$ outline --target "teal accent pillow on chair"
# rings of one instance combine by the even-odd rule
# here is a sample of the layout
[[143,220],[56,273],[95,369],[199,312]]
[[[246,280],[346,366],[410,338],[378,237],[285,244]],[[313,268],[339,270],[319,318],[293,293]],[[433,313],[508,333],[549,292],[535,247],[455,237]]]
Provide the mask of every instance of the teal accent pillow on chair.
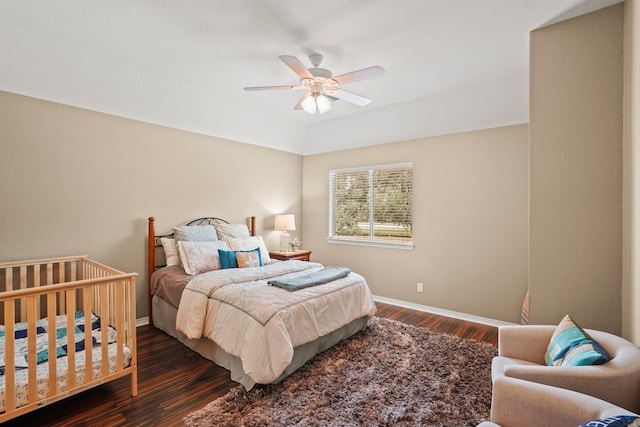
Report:
[[559,324],[554,333],[549,343],[545,357],[546,364],[550,366],[576,366],[597,365],[605,363],[610,360],[609,354],[579,326],[573,321],[569,315],[566,315]]

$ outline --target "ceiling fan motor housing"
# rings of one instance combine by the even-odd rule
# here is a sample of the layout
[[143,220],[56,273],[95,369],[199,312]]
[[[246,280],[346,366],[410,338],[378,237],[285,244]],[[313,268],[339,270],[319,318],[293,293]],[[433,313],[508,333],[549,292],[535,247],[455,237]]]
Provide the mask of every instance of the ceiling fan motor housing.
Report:
[[315,77],[326,78],[324,79],[329,79],[332,77],[332,73],[329,69],[314,67],[316,68],[310,68],[308,69],[311,74]]

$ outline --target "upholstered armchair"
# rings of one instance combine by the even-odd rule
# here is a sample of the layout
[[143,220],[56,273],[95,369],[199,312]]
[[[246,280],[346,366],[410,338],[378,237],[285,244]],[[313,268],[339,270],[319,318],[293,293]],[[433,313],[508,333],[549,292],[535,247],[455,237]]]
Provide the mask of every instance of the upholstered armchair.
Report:
[[499,376],[494,379],[492,397],[491,422],[483,422],[478,426],[487,427],[495,426],[510,427],[547,427],[570,426],[576,427],[584,423],[601,418],[622,415],[636,415],[629,411],[597,398],[573,391],[503,376]]
[[545,361],[545,354],[551,338],[557,326],[535,325],[510,325],[499,327],[499,355],[492,360],[492,382],[501,384],[500,377],[504,376],[576,391],[604,400],[633,412],[640,413],[640,349],[623,338],[604,332],[592,330],[585,331],[606,350],[612,358],[602,365],[582,366],[546,366]]

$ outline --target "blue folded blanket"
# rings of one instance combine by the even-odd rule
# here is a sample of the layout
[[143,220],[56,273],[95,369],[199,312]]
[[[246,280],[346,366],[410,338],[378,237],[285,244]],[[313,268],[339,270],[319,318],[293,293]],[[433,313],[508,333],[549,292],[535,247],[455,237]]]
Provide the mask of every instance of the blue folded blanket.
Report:
[[290,279],[276,280],[271,280],[267,282],[270,285],[284,289],[291,292],[297,290],[309,287],[323,284],[345,277],[351,273],[351,269],[344,267],[326,267],[316,272]]

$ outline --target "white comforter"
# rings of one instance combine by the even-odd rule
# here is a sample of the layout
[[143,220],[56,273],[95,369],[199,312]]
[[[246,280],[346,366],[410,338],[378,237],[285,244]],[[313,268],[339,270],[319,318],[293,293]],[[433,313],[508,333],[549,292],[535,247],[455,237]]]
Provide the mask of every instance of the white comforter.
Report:
[[217,270],[196,276],[189,282],[182,295],[177,314],[177,328],[189,338],[196,339],[204,336],[214,341],[225,351],[241,359],[244,371],[257,383],[269,383],[277,379],[292,360],[294,347],[310,342],[339,328],[360,317],[373,315],[377,309],[365,280],[362,276],[352,272],[347,277],[325,284],[291,292],[268,285],[267,281],[275,277],[280,279],[300,276],[322,269],[321,263],[294,261],[274,262],[263,267]]

